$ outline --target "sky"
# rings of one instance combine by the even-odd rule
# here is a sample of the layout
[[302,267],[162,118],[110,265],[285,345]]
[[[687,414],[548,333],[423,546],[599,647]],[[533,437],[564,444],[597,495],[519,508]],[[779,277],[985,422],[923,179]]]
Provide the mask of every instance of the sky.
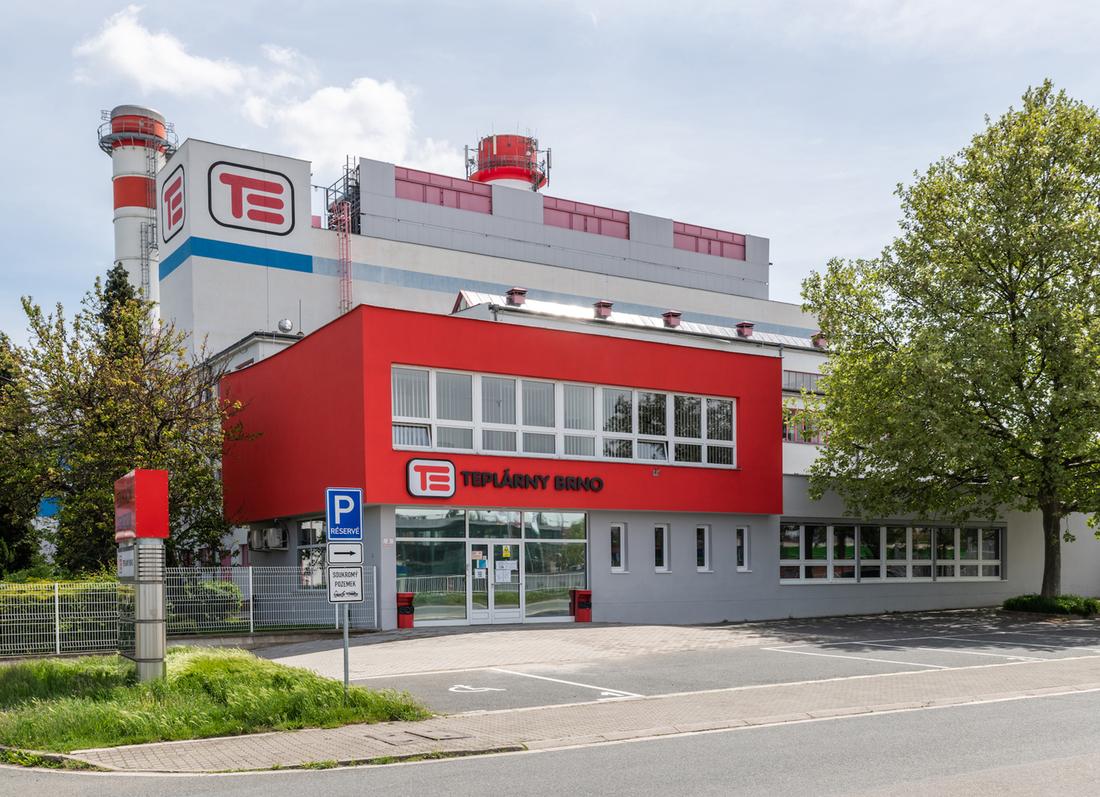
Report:
[[772,298],[798,302],[801,279],[833,257],[873,257],[896,234],[898,211],[894,190],[938,158],[960,150],[990,115],[1000,115],[1046,77],[1090,105],[1100,105],[1100,3],[1059,0],[812,0],[472,2],[369,0],[351,3],[256,0],[125,3],[86,1],[6,4],[0,22],[0,96],[6,109],[0,131],[4,187],[0,217],[0,331],[26,339],[20,296],[71,310],[113,259],[111,164],[96,144],[101,111],[126,102],[149,105],[167,115],[181,140],[189,137],[311,159],[316,184],[331,183],[347,155],[365,156],[454,175],[463,175],[462,147],[489,133],[530,132],[554,150],[549,194],[770,238]]

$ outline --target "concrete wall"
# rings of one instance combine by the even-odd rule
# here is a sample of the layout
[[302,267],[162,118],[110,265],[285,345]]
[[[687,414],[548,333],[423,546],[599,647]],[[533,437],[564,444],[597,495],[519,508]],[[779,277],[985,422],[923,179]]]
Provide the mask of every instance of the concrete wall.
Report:
[[764,299],[768,297],[769,249],[766,238],[746,237],[746,261],[710,256],[678,249],[673,247],[672,220],[630,212],[630,238],[626,240],[543,225],[542,195],[520,189],[492,185],[492,215],[395,198],[392,170],[377,162],[360,159],[362,229],[363,235],[493,256]]

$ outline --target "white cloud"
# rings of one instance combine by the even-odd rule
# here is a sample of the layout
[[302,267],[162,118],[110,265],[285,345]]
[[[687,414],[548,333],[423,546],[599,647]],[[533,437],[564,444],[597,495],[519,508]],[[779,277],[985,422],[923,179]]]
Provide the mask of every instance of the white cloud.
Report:
[[181,95],[232,94],[245,83],[245,71],[241,66],[227,59],[212,59],[190,54],[180,40],[168,33],[153,33],[139,23],[138,18],[141,10],[139,6],[131,5],[108,18],[100,31],[77,45],[72,52],[81,62],[76,74],[78,80],[93,82],[103,76],[122,78],[135,83],[144,94],[159,91]]
[[345,155],[370,157],[434,171],[457,172],[462,163],[461,153],[447,142],[416,138],[409,94],[394,83],[361,76],[346,86],[319,86],[320,78],[312,61],[294,49],[270,43],[262,46],[263,59],[258,65],[243,64],[227,59],[212,59],[191,54],[183,42],[168,33],[154,33],[140,23],[140,6],[130,6],[107,19],[101,31],[77,45],[73,52],[78,61],[77,79],[112,78],[135,84],[144,94],[159,93],[212,98],[222,104],[227,97],[238,100],[243,118],[268,131],[289,154],[313,160],[315,172],[333,173],[343,165]]

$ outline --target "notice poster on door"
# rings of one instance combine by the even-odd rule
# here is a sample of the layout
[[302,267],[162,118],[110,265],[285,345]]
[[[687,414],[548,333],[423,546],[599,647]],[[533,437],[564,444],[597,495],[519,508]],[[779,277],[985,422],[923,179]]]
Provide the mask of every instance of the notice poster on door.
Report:
[[511,583],[511,575],[512,571],[501,569],[497,569],[495,572],[495,583]]
[[486,568],[477,568],[474,572],[474,579],[487,579],[487,572],[488,572]]
[[507,561],[497,560],[495,564],[497,571],[518,571],[518,561],[514,560]]

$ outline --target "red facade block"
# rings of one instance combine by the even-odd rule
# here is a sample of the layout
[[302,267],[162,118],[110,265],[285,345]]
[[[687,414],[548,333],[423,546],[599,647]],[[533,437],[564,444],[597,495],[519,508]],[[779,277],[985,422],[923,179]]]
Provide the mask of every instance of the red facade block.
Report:
[[[234,421],[242,422],[245,439],[226,444],[223,466],[226,516],[235,523],[321,512],[326,486],[362,486],[367,504],[417,504],[559,509],[597,509],[778,514],[781,510],[782,476],[781,360],[777,358],[361,305],[275,356],[223,378],[222,396],[245,405]],[[395,364],[736,398],[737,469],[693,467],[668,464],[399,450],[392,443],[391,370]],[[409,462],[415,458],[452,462],[456,473],[454,495],[445,498],[415,497],[409,491]],[[498,488],[463,477],[462,473],[501,473],[543,475],[551,486],[558,479],[600,479],[600,491]]]
[[163,470],[134,469],[114,483],[115,501],[115,542],[138,538],[165,538],[169,537],[168,472]]

